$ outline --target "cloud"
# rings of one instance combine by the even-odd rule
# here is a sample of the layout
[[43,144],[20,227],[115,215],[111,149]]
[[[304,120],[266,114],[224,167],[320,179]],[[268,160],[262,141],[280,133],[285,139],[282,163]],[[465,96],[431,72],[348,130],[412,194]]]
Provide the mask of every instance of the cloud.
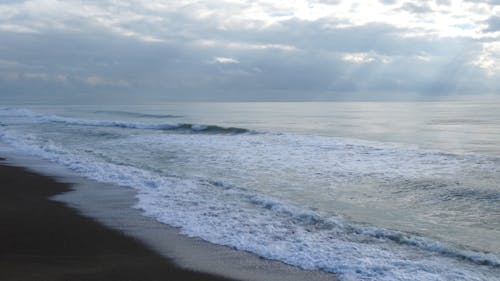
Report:
[[436,4],[439,5],[450,6],[451,4],[451,0],[435,0]]
[[421,3],[417,4],[409,2],[405,3],[400,7],[401,10],[406,11],[411,13],[420,14],[430,13],[433,11],[431,7],[430,7],[428,3]]
[[4,24],[0,24],[0,30],[4,31],[22,33],[35,33],[38,31],[32,28],[20,25],[14,24],[10,24],[6,23]]
[[295,46],[283,44],[273,44],[257,43],[236,41],[218,40],[212,40],[203,39],[199,40],[196,40],[191,43],[202,47],[221,48],[241,50],[270,50],[291,51],[296,51],[297,49]]
[[12,69],[25,67],[27,66],[23,64],[16,61],[10,60],[0,59],[0,68],[3,68]]
[[303,0],[283,2],[267,1],[157,1],[131,0],[125,1],[97,0],[85,1],[28,0],[1,2],[0,35],[0,91],[4,98],[28,100],[32,97],[70,100],[83,95],[92,101],[119,96],[123,99],[206,100],[306,100],[319,98],[330,99],[354,97],[372,99],[379,93],[390,92],[399,93],[396,99],[417,94],[421,96],[468,94],[472,92],[488,92],[500,89],[500,68],[496,63],[500,58],[495,36],[500,26],[493,8],[495,1],[411,1],[405,0],[341,1]]
[[385,64],[389,63],[393,60],[391,58],[387,56],[383,56],[372,52],[373,53],[346,53],[342,55],[342,60],[349,62],[361,64],[369,63],[377,61],[381,62]]
[[95,75],[94,75],[87,77],[84,81],[90,85],[95,86],[114,86],[123,87],[130,86],[128,82],[124,80],[117,80],[109,79]]
[[379,1],[383,4],[389,5],[393,5],[396,4],[397,0],[381,0]]
[[213,62],[223,64],[232,64],[239,63],[239,61],[235,59],[226,57],[214,57],[213,60]]
[[365,53],[349,53],[342,56],[342,59],[349,62],[358,63],[369,63],[374,61],[375,59],[371,56]]

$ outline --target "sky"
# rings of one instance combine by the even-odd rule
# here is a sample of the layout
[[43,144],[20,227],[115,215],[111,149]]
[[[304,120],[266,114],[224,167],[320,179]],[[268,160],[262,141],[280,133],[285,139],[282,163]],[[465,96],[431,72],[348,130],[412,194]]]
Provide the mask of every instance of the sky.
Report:
[[500,0],[475,1],[471,0],[371,0],[357,1],[335,0],[294,0],[286,1],[250,0],[163,1],[145,0],[89,0],[85,1],[29,0],[24,1],[0,0],[0,103],[18,102],[29,103],[71,103],[189,101],[298,101],[345,100],[420,100],[459,96],[494,95],[500,92]]

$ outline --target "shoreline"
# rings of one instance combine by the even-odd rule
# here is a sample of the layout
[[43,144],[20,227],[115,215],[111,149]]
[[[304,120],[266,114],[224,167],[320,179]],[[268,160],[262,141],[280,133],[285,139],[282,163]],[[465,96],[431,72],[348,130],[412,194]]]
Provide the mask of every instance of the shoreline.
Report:
[[229,281],[230,279],[180,268],[171,261],[151,250],[139,241],[102,225],[94,220],[81,215],[75,210],[49,198],[57,194],[62,194],[71,190],[70,185],[58,182],[49,177],[32,172],[20,167],[16,167],[6,164],[4,159],[0,158],[0,241],[2,241],[0,253],[0,280],[121,280],[198,280]]
[[[143,215],[141,211],[132,207],[136,204],[135,189],[101,183],[83,178],[64,168],[44,160],[17,153],[6,147],[0,146],[3,156],[7,155],[6,159],[0,160],[0,186],[4,186],[5,177],[11,174],[6,172],[6,168],[15,170],[18,175],[13,177],[19,181],[20,189],[27,189],[19,193],[37,197],[42,206],[57,204],[60,213],[69,212],[78,221],[82,220],[97,225],[102,229],[129,240],[143,251],[153,255],[153,265],[157,266],[160,273],[166,271],[169,275],[163,278],[161,274],[151,279],[152,273],[132,279],[127,274],[125,280],[156,280],[197,280],[292,281],[310,280],[315,281],[338,280],[334,274],[316,270],[305,270],[277,261],[264,259],[254,254],[207,242],[197,238],[188,237],[180,233],[179,229],[163,224]],[[42,228],[49,221],[54,221],[50,216],[33,223],[39,224],[35,231],[54,231],[52,227]],[[93,279],[86,276],[82,279],[37,278],[35,280],[115,280],[107,277]],[[5,214],[3,201],[12,201],[3,196],[0,202],[0,212]],[[41,197],[37,193],[41,185],[47,194]],[[95,245],[102,244],[106,245],[105,241],[94,241]],[[74,234],[85,239],[78,229]],[[27,181],[31,177],[41,178],[41,180]],[[32,277],[27,279],[5,279],[8,280],[33,280]],[[11,188],[0,191],[9,194]],[[56,185],[56,190],[51,190],[51,184]],[[0,274],[0,280],[4,280],[3,273]],[[0,264],[0,272],[5,265]],[[181,275],[172,276],[170,272]],[[126,254],[122,259],[127,259]],[[13,212],[10,217],[14,218]]]

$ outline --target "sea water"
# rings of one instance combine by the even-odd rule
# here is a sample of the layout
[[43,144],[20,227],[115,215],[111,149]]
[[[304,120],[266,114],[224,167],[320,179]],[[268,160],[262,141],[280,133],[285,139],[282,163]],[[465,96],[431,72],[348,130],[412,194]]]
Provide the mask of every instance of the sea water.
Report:
[[138,201],[136,206],[146,216],[179,228],[183,234],[277,260],[303,268],[333,272],[342,280],[500,280],[500,117],[499,102],[462,102],[380,103],[180,103],[136,106],[0,106],[0,140],[20,151],[55,162],[91,179],[136,188]]

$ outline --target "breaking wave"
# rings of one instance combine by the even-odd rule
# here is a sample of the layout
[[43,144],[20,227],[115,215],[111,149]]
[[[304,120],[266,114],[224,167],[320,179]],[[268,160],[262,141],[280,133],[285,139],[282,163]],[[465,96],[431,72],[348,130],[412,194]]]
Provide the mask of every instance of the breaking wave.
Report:
[[[441,204],[465,197],[467,202],[479,203],[494,208],[499,196],[496,191],[469,192],[466,185],[457,185],[455,177],[459,167],[478,165],[478,171],[499,169],[497,164],[488,162],[482,158],[460,156],[416,149],[363,145],[347,139],[265,134],[249,134],[247,129],[190,124],[146,123],[79,119],[38,113],[25,109],[8,109],[0,109],[0,116],[19,117],[23,125],[19,129],[10,125],[10,118],[1,118],[6,127],[0,130],[0,140],[23,152],[50,160],[97,181],[132,187],[137,190],[137,208],[156,220],[179,228],[184,234],[211,242],[254,253],[264,258],[277,260],[306,269],[317,269],[336,273],[341,280],[498,280],[500,261],[497,255],[441,241],[431,235],[393,230],[389,227],[366,225],[348,220],[333,212],[322,212],[306,204],[297,203],[264,191],[252,189],[261,180],[286,179],[287,174],[299,175],[282,183],[288,185],[297,184],[297,188],[308,188],[304,181],[327,177],[325,182],[311,182],[311,186],[320,186],[325,183],[352,181],[369,177],[386,186],[392,184],[398,187],[397,192],[415,192],[445,194],[446,198],[434,197]],[[117,140],[104,138],[98,143],[94,138],[86,140],[84,134],[71,135],[63,130],[45,135],[24,130],[26,121],[37,126],[53,127],[52,123],[69,125],[151,130],[178,131],[180,134],[149,134],[144,130]],[[209,169],[218,167],[222,173],[203,173]],[[264,172],[260,174],[245,174],[253,169]],[[102,129],[103,133],[114,133],[116,129]],[[439,180],[433,180],[434,173],[440,173]],[[163,169],[157,164],[172,163]],[[232,174],[233,178],[225,178],[220,175]],[[239,182],[233,179],[239,176],[245,180]],[[195,176],[185,176],[186,169]],[[227,137],[222,134],[240,134],[236,136]],[[207,133],[194,136],[190,133]],[[176,173],[177,166],[183,173]],[[453,176],[449,180],[443,174]],[[306,173],[315,173],[310,178]]]
[[239,134],[250,133],[251,131],[247,129],[234,127],[223,127],[215,125],[192,124],[188,123],[154,123],[132,122],[101,120],[82,119],[66,117],[55,115],[38,113],[27,109],[18,109],[4,108],[0,110],[0,116],[26,117],[36,122],[46,122],[61,123],[71,125],[105,127],[113,127],[135,129],[143,129],[169,131],[187,132],[194,133],[221,134]]

